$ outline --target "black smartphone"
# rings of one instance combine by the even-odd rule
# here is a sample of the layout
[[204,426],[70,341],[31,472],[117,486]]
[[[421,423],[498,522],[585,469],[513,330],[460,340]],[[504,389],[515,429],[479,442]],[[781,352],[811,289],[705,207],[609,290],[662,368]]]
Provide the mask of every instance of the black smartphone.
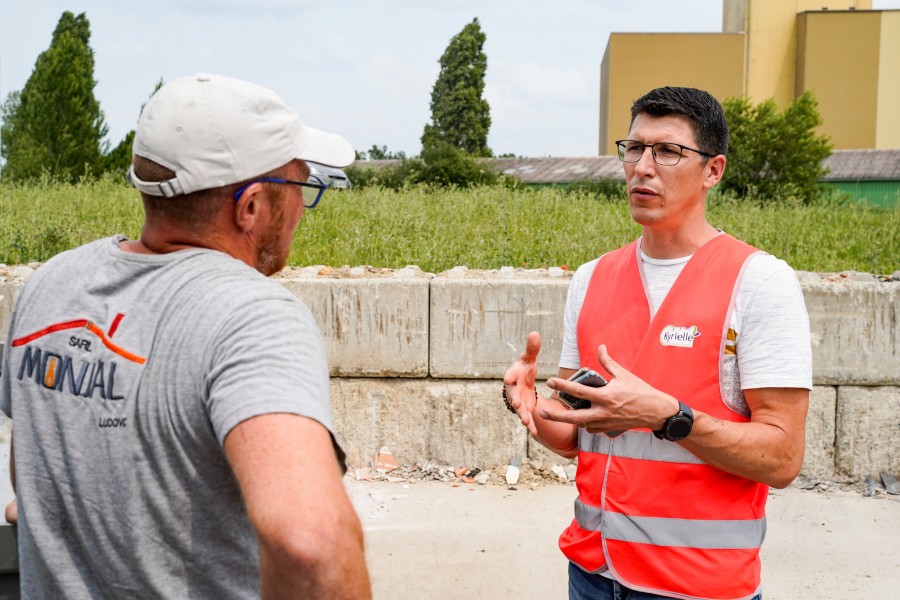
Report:
[[[592,387],[601,387],[606,386],[607,382],[600,374],[593,370],[585,367],[582,367],[571,376],[569,380],[580,384]],[[558,391],[557,393],[560,399],[573,409],[582,409],[589,408],[592,404],[587,400],[583,399],[563,391]]]

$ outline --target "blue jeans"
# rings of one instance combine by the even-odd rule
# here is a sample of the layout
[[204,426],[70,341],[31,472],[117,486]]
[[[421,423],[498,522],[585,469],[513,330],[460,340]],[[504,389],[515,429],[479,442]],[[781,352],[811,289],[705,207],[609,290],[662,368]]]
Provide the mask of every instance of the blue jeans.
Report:
[[[587,573],[570,561],[568,568],[569,580],[569,600],[672,600],[668,597],[632,590],[609,578],[599,575]],[[762,600],[762,594],[756,596],[753,600]]]

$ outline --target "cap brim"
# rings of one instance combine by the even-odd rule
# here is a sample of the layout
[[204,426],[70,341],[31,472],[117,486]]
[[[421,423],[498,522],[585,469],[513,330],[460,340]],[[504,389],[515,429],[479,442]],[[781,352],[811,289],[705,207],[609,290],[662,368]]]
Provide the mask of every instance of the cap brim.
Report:
[[304,147],[298,150],[297,158],[322,164],[328,166],[340,168],[345,167],[353,163],[355,159],[355,151],[350,143],[342,136],[317,129],[304,125],[305,142]]

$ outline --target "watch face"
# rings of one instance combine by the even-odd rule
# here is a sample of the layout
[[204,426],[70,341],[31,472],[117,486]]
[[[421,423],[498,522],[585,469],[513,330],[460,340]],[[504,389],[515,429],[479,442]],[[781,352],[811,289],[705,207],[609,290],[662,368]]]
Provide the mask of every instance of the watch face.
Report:
[[677,441],[683,439],[689,435],[692,429],[693,421],[683,416],[678,416],[671,419],[667,424],[665,431],[665,437],[672,441]]

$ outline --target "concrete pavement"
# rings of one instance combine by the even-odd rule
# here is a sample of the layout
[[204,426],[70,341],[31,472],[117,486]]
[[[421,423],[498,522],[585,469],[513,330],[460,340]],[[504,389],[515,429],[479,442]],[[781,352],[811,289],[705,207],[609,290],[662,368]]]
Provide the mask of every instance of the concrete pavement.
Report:
[[[444,482],[392,483],[347,480],[347,485],[366,532],[367,558],[376,600],[456,600],[463,598],[566,600],[566,562],[556,545],[558,535],[571,519],[573,502],[577,494],[573,484],[547,484],[532,490],[525,487],[510,491],[505,486],[466,484],[456,487]],[[763,595],[766,600],[844,600],[848,598],[894,598],[900,588],[900,496],[866,497],[855,491],[820,492],[795,488],[770,491],[768,505],[768,533],[763,549]]]

